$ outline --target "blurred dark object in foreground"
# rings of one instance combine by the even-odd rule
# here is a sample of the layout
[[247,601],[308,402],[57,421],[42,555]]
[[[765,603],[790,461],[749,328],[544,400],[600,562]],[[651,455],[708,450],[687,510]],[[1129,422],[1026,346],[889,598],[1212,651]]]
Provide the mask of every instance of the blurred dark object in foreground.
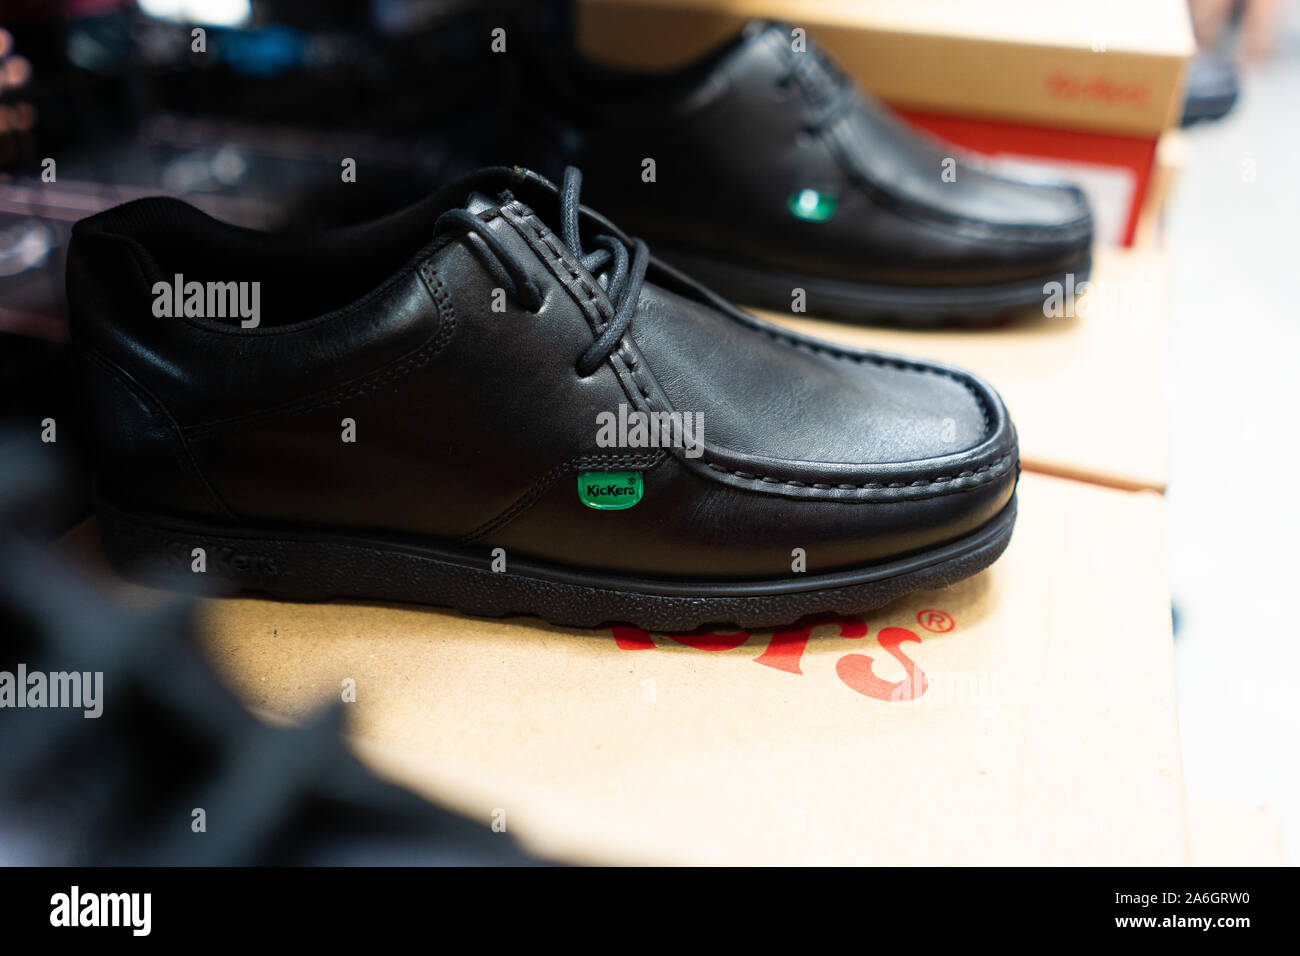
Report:
[[[0,727],[0,865],[130,864],[155,865],[355,864],[362,865],[513,865],[533,863],[505,833],[495,833],[375,778],[342,746],[342,706],[321,713],[303,727],[273,727],[255,720],[217,681],[192,641],[192,607],[184,601],[147,611],[126,611],[104,598],[22,532],[54,478],[45,462],[14,452],[0,456],[0,673],[10,688]],[[29,674],[102,673],[94,707],[12,707],[19,665]],[[201,809],[206,830],[192,828]],[[12,436],[0,436],[0,446],[13,447]]]
[[1199,50],[1187,67],[1186,97],[1181,124],[1185,128],[1200,122],[1214,121],[1223,118],[1232,110],[1239,96],[1239,86],[1237,70],[1231,60],[1210,50]]

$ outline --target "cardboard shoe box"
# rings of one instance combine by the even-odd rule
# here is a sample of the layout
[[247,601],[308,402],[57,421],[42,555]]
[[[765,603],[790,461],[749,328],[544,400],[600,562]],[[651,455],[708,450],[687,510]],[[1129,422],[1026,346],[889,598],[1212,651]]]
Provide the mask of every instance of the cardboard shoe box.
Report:
[[1092,199],[1101,243],[1126,245],[1132,243],[1152,171],[1159,135],[1176,123],[1181,112],[1184,68],[1195,47],[1185,0],[1145,0],[1139,4],[1114,0],[993,0],[977,4],[961,0],[577,0],[577,44],[589,56],[611,64],[644,69],[670,69],[691,61],[739,30],[752,16],[784,20],[807,30],[860,85],[921,128],[960,147],[998,159],[1013,169],[1024,162],[1050,167],[1080,183]]
[[1176,717],[1160,497],[1029,474],[1021,482],[1019,522],[1007,553],[991,569],[948,589],[918,593],[863,617],[832,619],[777,631],[663,635],[623,627],[575,631],[524,618],[492,620],[421,607],[356,603],[294,604],[249,597],[203,602],[202,638],[219,670],[252,708],[292,718],[345,699],[358,753],[378,771],[486,824],[499,823],[540,853],[582,862],[861,864],[1059,863],[1182,864],[1189,852]]

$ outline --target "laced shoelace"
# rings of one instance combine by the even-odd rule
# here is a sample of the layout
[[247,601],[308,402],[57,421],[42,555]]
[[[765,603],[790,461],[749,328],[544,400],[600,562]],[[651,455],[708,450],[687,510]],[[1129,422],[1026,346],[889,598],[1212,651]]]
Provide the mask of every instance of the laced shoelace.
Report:
[[[588,377],[613,353],[634,317],[649,261],[648,246],[639,239],[633,240],[630,256],[626,243],[611,234],[598,234],[593,241],[600,247],[589,252],[583,250],[580,232],[580,202],[581,172],[570,165],[565,171],[560,196],[561,239],[589,273],[599,278],[604,273],[604,288],[614,308],[613,318],[600,329],[597,337],[574,365],[581,376]],[[491,254],[487,259],[487,267],[513,298],[530,311],[536,312],[543,303],[542,292],[523,264],[484,220],[462,207],[442,213],[435,225],[435,233],[449,227],[457,228],[481,241]],[[498,198],[502,205],[514,197],[507,191]]]
[[789,70],[786,79],[798,83],[814,108],[807,121],[808,131],[813,132],[823,129],[854,108],[859,100],[856,86],[819,47],[811,46],[804,53],[796,54],[787,50],[786,54]]

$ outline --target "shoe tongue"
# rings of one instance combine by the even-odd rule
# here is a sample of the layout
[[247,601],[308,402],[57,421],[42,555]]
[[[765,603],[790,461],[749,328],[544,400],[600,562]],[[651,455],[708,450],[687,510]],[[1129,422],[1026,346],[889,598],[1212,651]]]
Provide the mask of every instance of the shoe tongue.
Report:
[[481,217],[485,211],[493,210],[503,205],[502,197],[492,197],[480,191],[472,191],[463,207],[472,214]]
[[476,191],[471,193],[465,206],[470,213],[477,216],[486,210],[496,207],[499,203],[481,192]]
[[767,34],[774,34],[783,39],[788,39],[791,27],[782,21],[774,20],[755,19],[749,21],[742,30],[743,35],[748,38],[752,38]]
[[[475,190],[470,193],[464,207],[467,211],[476,216],[480,216],[483,212],[499,207],[502,203],[500,198],[494,198],[480,191]],[[595,277],[603,286],[608,278],[606,268],[602,267]],[[564,241],[557,230],[556,236],[559,240]]]
[[805,83],[818,90],[836,86],[840,72],[822,48],[806,32],[802,38],[803,46],[800,51],[796,51],[792,34],[794,27],[790,24],[778,21],[752,21],[746,28],[747,35],[774,46],[779,52],[784,60],[798,71]]

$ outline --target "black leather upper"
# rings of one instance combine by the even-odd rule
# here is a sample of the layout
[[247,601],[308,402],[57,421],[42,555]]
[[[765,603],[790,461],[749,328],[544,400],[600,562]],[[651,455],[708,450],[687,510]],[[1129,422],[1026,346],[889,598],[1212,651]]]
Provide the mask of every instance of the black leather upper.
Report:
[[[997,284],[1077,268],[1088,259],[1093,224],[1088,204],[1078,187],[1052,182],[1034,183],[991,173],[982,162],[910,130],[861,92],[809,41],[808,50],[795,53],[787,26],[755,22],[733,43],[676,74],[625,74],[571,59],[567,69],[551,69],[539,95],[538,113],[545,116],[534,159],[548,172],[569,161],[588,171],[586,200],[631,231],[666,249],[702,250],[727,259],[755,262],[793,274],[896,286]],[[809,222],[794,217],[786,204],[805,188],[834,197],[839,205],[829,221]],[[955,181],[943,178],[944,160],[955,159]],[[646,159],[654,160],[654,181],[642,178]]]
[[[603,286],[558,238],[557,187],[526,170],[488,170],[389,220],[315,239],[291,240],[227,227],[174,200],[145,200],[82,221],[74,231],[67,272],[74,331],[97,445],[101,493],[115,503],[218,523],[411,535],[520,554],[563,565],[677,578],[739,578],[789,574],[792,548],[806,549],[809,570],[840,568],[887,558],[962,536],[997,515],[1013,494],[1018,468],[1014,429],[998,396],[977,378],[946,366],[842,348],[796,335],[741,312],[659,261],[652,262],[634,319],[612,356],[587,378],[574,365],[613,312]],[[261,280],[265,315],[259,328],[241,329],[237,320],[155,317],[150,288],[177,271],[194,280]],[[432,236],[437,215],[477,192],[494,196],[513,192],[478,214],[540,286],[543,304],[534,314],[508,298],[503,312],[492,311],[499,287],[481,240],[463,234]],[[703,413],[705,452],[692,460],[680,450],[599,448],[595,416],[619,406]],[[574,475],[584,470],[643,470],[645,498],[626,511],[596,511],[578,501]],[[584,209],[582,235],[626,237],[605,218]],[[340,441],[342,419],[355,420],[356,442]]]

